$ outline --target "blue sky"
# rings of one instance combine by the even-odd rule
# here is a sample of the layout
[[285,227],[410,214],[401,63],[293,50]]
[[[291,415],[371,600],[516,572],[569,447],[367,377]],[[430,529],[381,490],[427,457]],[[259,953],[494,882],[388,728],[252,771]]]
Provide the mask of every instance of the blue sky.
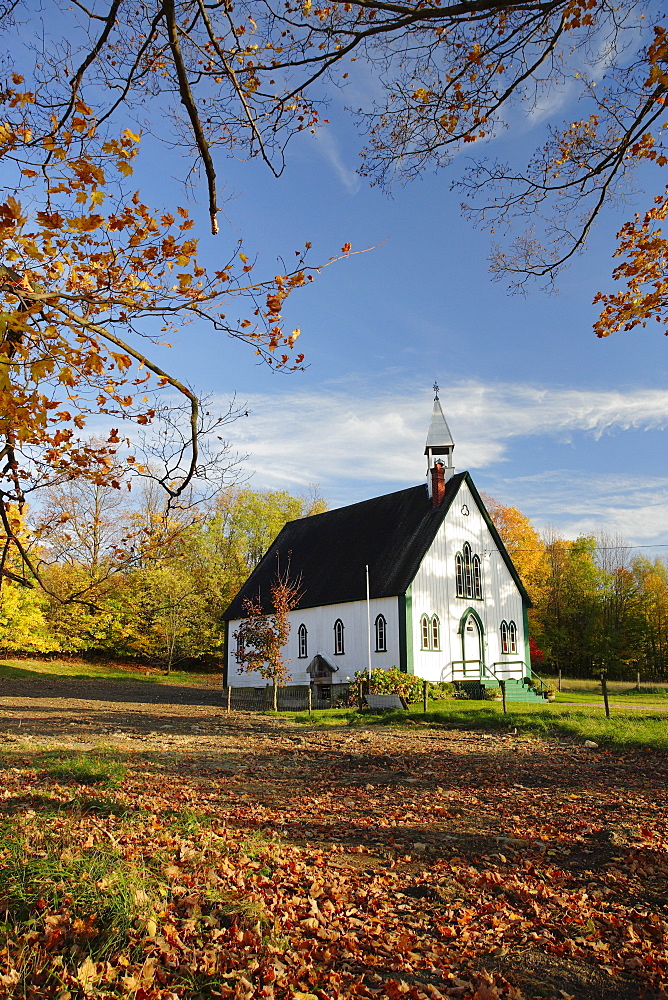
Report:
[[[290,298],[285,325],[301,327],[300,349],[307,354],[306,372],[278,375],[258,364],[249,349],[191,325],[161,360],[201,391],[214,393],[223,402],[233,394],[250,408],[250,416],[229,428],[230,445],[248,456],[245,468],[253,487],[301,489],[316,482],[332,507],[420,482],[425,473],[423,451],[435,381],[456,443],[455,466],[471,471],[479,488],[502,502],[518,506],[540,529],[551,525],[571,537],[583,532],[615,532],[664,556],[668,548],[668,513],[665,430],[668,420],[668,342],[659,326],[598,340],[591,330],[597,312],[591,303],[596,289],[610,289],[614,234],[636,205],[643,208],[665,181],[658,170],[639,179],[637,198],[608,212],[596,228],[587,253],[561,276],[556,294],[532,288],[527,296],[509,295],[502,284],[491,282],[487,262],[491,239],[461,216],[458,194],[449,187],[461,164],[385,194],[356,175],[359,145],[342,103],[336,100],[328,113],[330,123],[318,137],[302,136],[290,149],[286,173],[277,181],[258,162],[217,161],[227,203],[219,237],[201,237],[204,261],[210,265],[227,258],[235,241],[243,236],[246,254],[257,255],[257,274],[278,273],[278,260],[311,241],[313,262],[325,261],[349,241],[355,250],[378,247],[325,269],[313,285]],[[173,178],[183,172],[183,163],[153,156],[150,140],[136,176],[157,200],[184,202],[183,192]],[[540,127],[524,124],[493,144],[502,157],[515,142],[527,148],[541,139]],[[190,204],[201,231],[206,225],[205,204]]]
[[[301,490],[316,482],[332,507],[419,483],[425,476],[423,452],[435,382],[456,443],[455,465],[471,471],[479,488],[504,503],[518,506],[541,529],[551,525],[572,538],[582,532],[614,531],[660,555],[668,554],[668,511],[665,434],[668,417],[668,341],[659,326],[598,340],[592,332],[594,292],[610,289],[615,232],[636,208],[645,208],[667,182],[660,169],[639,176],[636,195],[607,212],[596,227],[588,249],[561,278],[554,295],[533,287],[526,296],[509,295],[503,285],[489,280],[490,235],[475,230],[459,211],[460,196],[450,188],[468,157],[456,158],[450,169],[384,193],[357,175],[361,145],[346,105],[360,105],[378,84],[359,62],[345,91],[335,92],[318,135],[302,134],[289,148],[285,175],[276,180],[261,162],[216,158],[224,210],[218,237],[209,236],[204,187],[195,188],[199,202],[189,202],[180,181],[191,167],[176,148],[145,135],[135,177],[144,199],[157,209],[187,203],[196,221],[204,263],[213,268],[229,259],[240,237],[260,276],[280,273],[306,241],[313,244],[311,262],[324,262],[349,241],[356,251],[376,247],[325,269],[311,286],[292,295],[286,311],[286,328],[301,327],[307,370],[282,376],[259,364],[249,348],[192,323],[171,348],[156,348],[153,357],[200,392],[213,394],[223,409],[233,395],[251,414],[228,428],[231,449],[248,456],[243,469],[253,487]],[[513,110],[506,131],[480,149],[502,159],[529,152],[543,140],[545,126],[577,115],[569,86],[529,114]],[[153,132],[171,128],[162,105],[147,109]],[[135,124],[119,117],[116,127]]]

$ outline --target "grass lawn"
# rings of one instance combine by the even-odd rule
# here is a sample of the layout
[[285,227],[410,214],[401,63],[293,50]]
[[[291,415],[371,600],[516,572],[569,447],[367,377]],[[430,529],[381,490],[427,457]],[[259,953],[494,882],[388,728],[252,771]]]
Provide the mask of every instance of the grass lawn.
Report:
[[[610,699],[647,701],[653,703],[668,698],[668,684],[654,683],[641,684],[641,691],[637,690],[635,683],[623,681],[609,681],[607,686]],[[585,701],[602,699],[600,680],[590,679],[578,679],[562,678],[561,692],[557,692],[557,700],[580,700]],[[558,685],[558,677],[542,676],[544,681],[557,689]]]
[[[608,691],[610,704],[633,704],[653,706],[667,703],[668,695],[663,688],[647,686],[638,691],[634,688],[624,692]],[[555,693],[555,701],[559,703],[585,702],[590,703],[604,703],[600,689],[596,692],[586,690],[564,691]]]
[[592,740],[608,747],[650,747],[663,750],[668,749],[668,713],[648,710],[613,710],[611,718],[606,720],[602,703],[576,707],[553,704],[510,703],[508,712],[505,716],[499,703],[475,701],[448,700],[430,703],[428,713],[424,714],[421,706],[412,706],[409,712],[394,710],[379,712],[342,709],[315,711],[311,717],[305,712],[282,712],[279,716],[298,724],[314,723],[325,726],[443,725],[471,730],[504,731],[517,729],[519,735],[570,738],[580,740]]
[[17,679],[35,679],[39,676],[47,676],[55,678],[78,678],[102,681],[110,680],[139,681],[145,683],[210,686],[214,683],[219,684],[220,680],[218,674],[180,671],[172,671],[169,675],[155,668],[114,662],[106,663],[94,663],[73,659],[64,660],[16,659],[3,659],[0,663],[0,678]]

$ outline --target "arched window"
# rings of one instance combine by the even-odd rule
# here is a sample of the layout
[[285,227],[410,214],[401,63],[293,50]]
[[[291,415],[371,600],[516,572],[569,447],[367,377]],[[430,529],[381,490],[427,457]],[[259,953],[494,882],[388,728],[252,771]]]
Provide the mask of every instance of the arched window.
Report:
[[517,653],[517,630],[515,622],[511,621],[508,625],[508,651],[511,653]]
[[421,649],[429,649],[430,629],[429,617],[426,615],[421,616]]
[[464,564],[462,555],[458,552],[456,555],[456,597],[465,597],[464,580]]
[[472,566],[471,549],[470,544],[466,543],[463,548],[464,564],[465,592],[465,596],[469,598],[473,596]]
[[375,652],[383,652],[387,651],[387,636],[386,632],[387,626],[386,620],[382,614],[379,614],[375,620]]
[[437,615],[433,615],[431,621],[431,636],[432,644],[431,648],[434,650],[440,650],[440,621]]
[[341,619],[336,619],[334,626],[334,655],[340,655],[344,654],[344,626]]
[[303,623],[299,625],[298,634],[298,658],[306,658],[308,654],[308,633],[305,625]]
[[480,558],[477,554],[474,555],[472,560],[473,582],[473,597],[476,599],[482,600],[482,587],[481,564]]
[[500,630],[501,636],[501,652],[505,654],[509,652],[509,634],[508,625],[505,620],[501,622]]

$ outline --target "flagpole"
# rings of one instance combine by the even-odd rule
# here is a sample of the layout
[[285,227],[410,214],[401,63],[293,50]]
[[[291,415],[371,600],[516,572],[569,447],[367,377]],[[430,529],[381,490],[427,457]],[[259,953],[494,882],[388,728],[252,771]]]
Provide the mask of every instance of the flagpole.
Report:
[[365,568],[366,570],[366,591],[367,613],[368,664],[368,672],[370,677],[371,671],[371,621],[370,598],[369,571],[368,563]]

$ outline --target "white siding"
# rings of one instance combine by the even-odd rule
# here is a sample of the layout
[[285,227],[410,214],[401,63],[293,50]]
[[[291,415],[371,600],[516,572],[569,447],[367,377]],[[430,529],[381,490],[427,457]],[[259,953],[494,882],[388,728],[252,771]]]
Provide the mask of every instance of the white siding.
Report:
[[[350,602],[290,612],[291,632],[285,651],[285,658],[292,684],[309,684],[311,679],[306,671],[316,653],[321,653],[339,669],[331,676],[334,683],[344,683],[347,677],[353,678],[355,672],[364,670],[368,665],[367,612],[366,601]],[[370,600],[371,620],[371,668],[390,668],[399,665],[399,641],[398,602],[396,597]],[[257,673],[239,673],[234,654],[236,643],[233,636],[239,625],[239,620],[229,622],[228,683],[236,687],[260,687],[268,683]],[[386,637],[387,652],[376,653],[374,624],[377,614],[383,614],[387,623]],[[334,622],[340,618],[344,625],[344,654],[334,655]],[[308,654],[304,659],[298,656],[298,628],[303,622],[308,632]]]
[[[458,631],[462,616],[469,607],[474,608],[484,625],[485,664],[508,663],[503,675],[520,677],[529,671],[520,665],[511,665],[511,661],[524,661],[524,634],[522,598],[471,492],[464,481],[417,573],[411,588],[412,608],[413,668],[415,674],[432,681],[451,679],[451,663],[462,659],[461,637]],[[456,597],[455,560],[457,552],[461,552],[466,541],[482,559],[483,600]],[[420,620],[423,614],[439,616],[441,624],[441,651],[421,650]],[[503,619],[516,622],[517,630],[517,654],[501,654],[500,624]],[[461,513],[464,506],[468,508],[468,515]]]

